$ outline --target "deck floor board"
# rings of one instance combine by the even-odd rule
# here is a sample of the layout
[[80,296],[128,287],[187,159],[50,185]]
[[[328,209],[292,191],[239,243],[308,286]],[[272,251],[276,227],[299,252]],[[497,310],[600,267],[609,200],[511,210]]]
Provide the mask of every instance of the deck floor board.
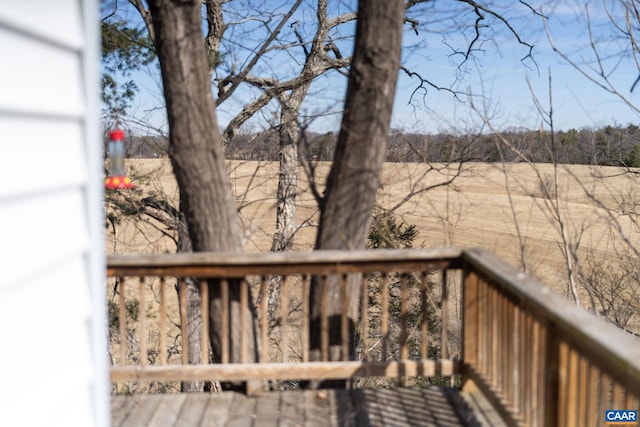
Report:
[[457,390],[434,388],[427,389],[409,388],[390,389],[316,390],[273,391],[256,396],[247,396],[232,391],[214,394],[172,394],[112,396],[112,425],[124,427],[142,426],[173,427],[201,426],[205,427],[289,427],[364,426],[372,427],[399,426],[450,427],[483,424],[475,422],[469,413],[460,414],[461,408],[457,402],[463,402]]

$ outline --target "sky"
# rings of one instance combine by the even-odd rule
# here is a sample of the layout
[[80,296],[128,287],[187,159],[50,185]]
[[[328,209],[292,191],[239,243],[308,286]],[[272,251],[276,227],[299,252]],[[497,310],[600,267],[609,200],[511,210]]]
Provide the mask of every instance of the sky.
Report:
[[[633,93],[629,91],[640,71],[629,52],[629,42],[618,37],[603,6],[607,5],[616,23],[625,23],[613,0],[598,1],[554,0],[531,1],[530,5],[547,17],[542,18],[520,3],[512,0],[493,0],[493,9],[500,12],[522,39],[534,46],[528,58],[529,48],[521,44],[503,23],[485,13],[481,37],[473,56],[461,66],[460,55],[453,54],[454,49],[463,50],[474,35],[472,25],[476,17],[467,5],[439,0],[428,4],[413,15],[421,21],[417,34],[405,24],[403,64],[435,84],[450,90],[418,89],[419,82],[400,71],[391,126],[408,132],[425,133],[451,132],[456,133],[512,129],[550,129],[548,113],[551,105],[553,110],[552,120],[555,130],[594,128],[607,125],[638,123],[640,114],[631,107],[590,81],[552,50],[545,28],[557,47],[585,70],[599,66],[590,45],[589,26],[605,72],[618,90],[635,106],[640,105],[640,87]],[[318,132],[338,131],[340,123],[340,110],[346,90],[346,77],[335,73],[315,80],[301,113],[314,117],[308,128]],[[158,107],[163,102],[155,66],[135,76],[141,89],[131,111],[142,121],[150,121],[157,127],[166,129],[164,116]],[[249,101],[259,96],[260,91],[244,87],[217,109],[219,123],[222,127]],[[257,70],[268,75],[295,68],[295,58],[275,54]],[[307,0],[294,17],[303,32],[311,30],[313,23],[312,0]],[[245,127],[250,132],[265,128],[278,106],[272,103]],[[352,39],[340,39],[354,29],[348,25],[336,34],[336,43],[345,56],[353,50]],[[228,61],[240,64],[246,59],[237,43],[224,46]],[[330,1],[330,15],[336,15],[354,8],[354,1]],[[263,3],[274,11],[283,11],[291,2],[271,0]],[[236,39],[250,40],[250,32],[242,33],[240,28],[234,28]],[[248,15],[234,18],[248,19]]]

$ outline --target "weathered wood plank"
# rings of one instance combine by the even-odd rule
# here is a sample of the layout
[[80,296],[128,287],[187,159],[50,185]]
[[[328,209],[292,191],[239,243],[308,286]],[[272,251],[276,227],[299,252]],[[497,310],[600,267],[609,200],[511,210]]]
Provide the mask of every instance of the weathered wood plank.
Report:
[[473,412],[475,424],[470,422],[469,425],[475,425],[485,427],[504,427],[507,425],[503,420],[500,415],[484,396],[483,394],[478,391],[471,392],[462,392],[461,397],[468,406],[469,410]]
[[280,421],[282,418],[281,400],[282,392],[272,392],[270,393],[266,393],[256,399],[256,403],[254,411],[255,420],[262,427],[276,427],[280,425]]
[[402,376],[412,377],[419,376],[431,377],[436,376],[449,376],[460,373],[459,361],[450,360],[423,360],[417,361],[411,360],[386,362],[366,362],[358,361],[336,362],[278,363],[248,364],[177,365],[140,367],[113,367],[110,372],[112,381],[187,381],[206,380],[213,378],[225,381],[231,381],[281,379],[330,379],[383,376],[396,378]]
[[173,426],[174,427],[190,427],[199,426],[203,420],[205,411],[211,399],[211,395],[202,393],[191,393],[186,394],[186,398],[184,403],[180,409],[177,419]]
[[406,426],[410,425],[405,410],[404,405],[399,394],[395,390],[387,389],[375,389],[366,391],[373,394],[374,398],[370,403],[381,416],[383,425],[399,425]]
[[259,398],[265,398],[262,396],[257,399],[238,393],[233,393],[233,398],[231,404],[231,408],[225,427],[252,427],[252,426],[256,420],[256,405]]
[[356,425],[355,422],[357,415],[355,408],[352,402],[351,394],[351,390],[336,390],[329,394],[330,413],[331,412],[330,416],[331,424],[338,426],[347,426]]
[[177,421],[183,405],[188,395],[181,393],[179,394],[163,394],[160,403],[150,417],[147,425],[153,426],[158,425],[174,426]]
[[123,395],[111,396],[111,403],[112,425],[113,427],[117,427],[121,426],[128,415],[135,405],[135,401],[127,396]]
[[[456,405],[452,403],[451,393],[456,394],[458,400],[463,401],[455,389],[438,389],[401,388],[393,389],[317,390],[301,390],[265,393],[258,396],[247,396],[234,392],[226,392],[210,394],[174,394],[115,396],[112,402],[112,425],[116,427],[122,424],[122,409],[131,407],[123,426],[138,426],[149,425],[159,427],[200,426],[204,427],[287,426],[295,427],[358,426],[423,426],[440,425],[453,427],[467,424],[462,422]],[[466,422],[475,421],[474,417],[465,417]]]
[[122,427],[137,427],[147,425],[148,420],[150,420],[164,398],[164,395],[133,395],[129,397],[132,399],[133,403],[128,416],[124,419],[120,425]]
[[367,397],[364,389],[356,389],[351,391],[351,398],[355,414],[354,425],[357,426],[377,426],[381,425],[381,418],[367,410]]
[[303,391],[304,411],[304,425],[310,427],[324,427],[330,425],[330,403],[329,390],[320,390],[316,391],[309,390]]
[[107,275],[110,277],[115,275],[134,276],[143,275],[211,277],[243,277],[247,275],[272,275],[305,274],[375,272],[407,272],[446,268],[461,268],[461,249],[444,248],[427,250],[343,251],[334,250],[306,252],[270,253],[246,253],[242,254],[214,253],[166,254],[147,255],[141,254],[131,255],[113,255],[108,257]]
[[209,395],[209,400],[199,425],[203,427],[224,427],[230,415],[232,408],[231,406],[233,401],[234,393],[228,392],[224,392],[222,393],[217,393]]
[[304,421],[305,408],[304,405],[304,393],[298,390],[294,391],[284,391],[280,393],[281,426],[290,426],[303,425]]

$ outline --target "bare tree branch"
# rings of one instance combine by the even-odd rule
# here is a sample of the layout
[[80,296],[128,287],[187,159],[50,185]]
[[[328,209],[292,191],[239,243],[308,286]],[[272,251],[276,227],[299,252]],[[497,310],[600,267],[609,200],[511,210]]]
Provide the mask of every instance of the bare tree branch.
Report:
[[[297,0],[291,8],[282,18],[276,27],[262,44],[249,62],[238,75],[231,75],[224,79],[223,82],[227,82],[231,84],[221,93],[216,101],[216,105],[219,105],[231,96],[238,86],[243,82],[245,78],[252,70],[272,43],[277,37],[284,26],[295,12],[303,0]],[[223,87],[228,85],[224,84]]]

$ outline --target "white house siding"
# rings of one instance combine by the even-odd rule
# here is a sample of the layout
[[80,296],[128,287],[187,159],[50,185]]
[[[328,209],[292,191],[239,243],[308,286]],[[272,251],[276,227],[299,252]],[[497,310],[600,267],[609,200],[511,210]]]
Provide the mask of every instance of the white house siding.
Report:
[[0,0],[0,426],[109,426],[104,301],[104,261],[103,244],[101,146],[98,122],[98,0]]

